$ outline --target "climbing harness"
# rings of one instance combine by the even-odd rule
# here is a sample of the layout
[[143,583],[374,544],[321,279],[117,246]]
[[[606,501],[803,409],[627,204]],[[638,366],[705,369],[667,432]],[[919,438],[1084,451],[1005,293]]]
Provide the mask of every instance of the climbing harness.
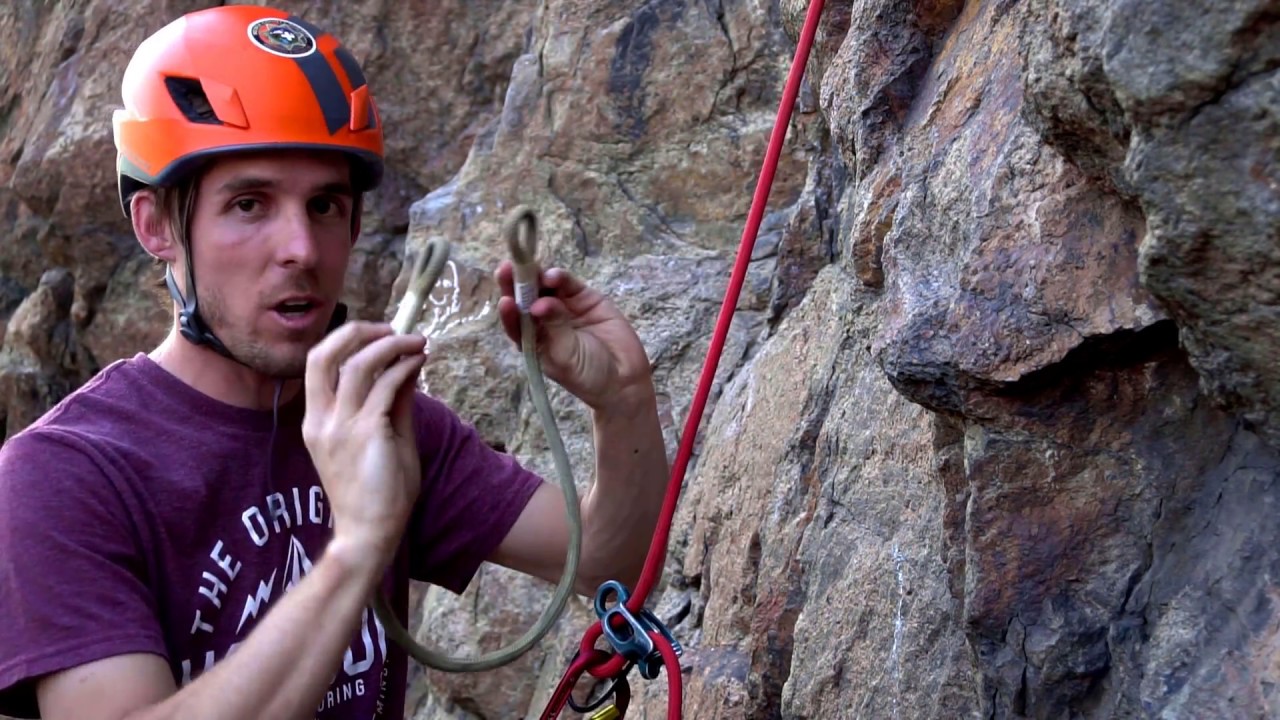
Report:
[[[556,720],[566,705],[581,713],[594,711],[590,720],[623,719],[631,697],[626,675],[636,667],[643,678],[653,680],[665,669],[668,682],[668,720],[680,720],[682,711],[681,646],[657,616],[643,607],[661,572],[679,494],[766,207],[783,144],[825,1],[811,0],[794,55],[734,265],[673,467],[662,509],[641,576],[634,593],[617,581],[607,581],[597,590],[594,607],[598,620],[586,630],[577,652],[549,700],[540,720]],[[572,591],[580,552],[581,528],[576,491],[565,452],[550,409],[534,347],[534,329],[528,309],[537,295],[535,255],[536,222],[531,211],[521,206],[509,214],[503,227],[514,266],[515,295],[521,312],[521,343],[531,394],[547,436],[565,496],[571,534],[564,574],[552,602],[534,627],[509,647],[469,661],[445,657],[418,645],[403,628],[381,595],[375,595],[375,610],[393,640],[426,666],[454,672],[485,670],[505,664],[532,647],[555,623]],[[446,260],[449,246],[445,240],[432,240],[417,259],[412,282],[392,323],[397,333],[411,332]],[[612,683],[597,699],[581,705],[572,698],[572,690],[584,673]],[[611,653],[594,645],[603,635],[612,647]]]
[[[577,492],[566,452],[552,414],[537,354],[535,329],[528,310],[537,296],[538,270],[535,261],[537,242],[537,224],[533,211],[520,205],[509,213],[504,224],[504,231],[513,260],[517,304],[520,311],[520,329],[522,352],[531,396],[545,431],[564,496],[570,534],[570,540],[562,576],[551,601],[537,622],[521,637],[508,646],[472,659],[450,657],[420,645],[401,624],[382,593],[374,593],[373,605],[375,613],[386,628],[389,637],[420,663],[439,670],[458,673],[483,671],[502,666],[516,659],[540,640],[558,620],[573,590],[580,557],[582,526]],[[444,239],[431,239],[415,261],[410,282],[391,324],[396,333],[405,334],[413,331],[419,321],[424,307],[448,259],[450,244]]]
[[[668,693],[668,720],[681,720],[681,674],[679,664],[680,647],[660,621],[643,606],[663,567],[670,530],[685,472],[692,455],[694,442],[742,287],[772,185],[785,137],[825,0],[810,0],[752,201],[737,256],[672,471],[659,522],[636,591],[629,594],[615,581],[603,584],[596,597],[597,622],[591,625],[583,636],[577,655],[572,660],[541,716],[541,720],[555,720],[570,701],[572,689],[584,672],[603,680],[624,678],[632,666],[639,666],[645,678],[654,679],[659,669],[666,670]],[[594,645],[603,634],[616,651],[612,655]],[[626,706],[622,705],[612,717],[623,718]],[[616,597],[616,604],[610,607],[606,601],[611,595]]]

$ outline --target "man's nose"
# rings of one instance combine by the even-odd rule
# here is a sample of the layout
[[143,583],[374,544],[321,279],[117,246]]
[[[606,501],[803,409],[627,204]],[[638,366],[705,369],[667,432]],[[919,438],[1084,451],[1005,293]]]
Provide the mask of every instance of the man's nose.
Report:
[[279,246],[280,263],[287,265],[312,266],[316,263],[319,251],[317,234],[306,208],[291,208],[283,214],[281,226],[279,228]]

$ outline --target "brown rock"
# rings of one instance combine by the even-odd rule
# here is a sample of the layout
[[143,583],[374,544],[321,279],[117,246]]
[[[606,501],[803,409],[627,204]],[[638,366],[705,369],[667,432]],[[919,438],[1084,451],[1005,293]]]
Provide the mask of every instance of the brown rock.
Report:
[[1141,245],[1141,279],[1179,321],[1181,339],[1211,396],[1225,407],[1238,411],[1274,446],[1280,441],[1280,416],[1275,415],[1280,379],[1273,357],[1280,344],[1276,266],[1280,244],[1276,231],[1280,208],[1280,150],[1274,67],[1279,57],[1273,3],[1255,1],[1186,4],[1175,8],[1140,0],[1115,6],[1105,3],[1035,3],[1045,41],[1034,44],[1033,116],[1049,140],[1071,158],[1141,200],[1150,225]]
[[[963,657],[963,639],[951,628],[958,614],[933,542],[945,502],[932,468],[933,424],[929,414],[901,399],[867,359],[865,346],[877,321],[874,299],[857,291],[852,278],[835,266],[818,273],[810,292],[729,386],[706,433],[706,446],[680,512],[682,573],[699,595],[688,618],[674,627],[686,641],[685,716],[703,718],[749,718],[856,714],[890,718],[895,707],[917,713],[961,711],[973,667]],[[644,698],[644,718],[664,717],[665,688],[654,682]]]
[[70,319],[75,280],[66,269],[58,268],[43,274],[35,291],[25,299],[11,317],[0,353],[0,396],[5,402],[0,408],[6,439],[14,435],[46,412],[66,395],[88,379],[97,369],[78,343]]
[[39,238],[47,223],[30,211],[13,192],[0,187],[0,218],[6,228],[6,235],[2,240],[4,251],[0,253],[0,341],[4,336],[4,332],[10,317],[24,299],[37,285],[43,266]]
[[[852,253],[842,260],[873,287],[883,273],[882,313],[867,343],[896,390],[945,417],[935,424],[936,482],[946,490],[940,549],[974,666],[955,670],[956,694],[945,707],[910,704],[920,717],[1090,717],[1266,715],[1275,707],[1273,654],[1260,650],[1276,636],[1265,610],[1245,621],[1225,607],[1261,608],[1276,590],[1265,571],[1278,557],[1267,547],[1279,527],[1261,508],[1274,506],[1279,458],[1198,392],[1196,346],[1188,343],[1191,365],[1177,340],[1188,336],[1146,290],[1152,246],[1164,236],[1151,209],[1174,196],[1208,202],[1185,174],[1164,176],[1158,203],[1142,195],[1157,188],[1149,169],[1177,161],[1179,150],[1117,167],[1130,136],[1178,104],[1162,100],[1139,110],[1115,72],[1135,70],[1129,85],[1202,102],[1209,96],[1146,61],[1160,52],[1181,53],[1179,71],[1211,56],[1226,36],[1252,49],[1266,32],[1218,35],[1198,47],[1199,21],[1177,23],[1178,33],[1143,35],[1142,44],[1169,42],[1139,61],[1119,34],[1098,39],[1122,11],[1086,2],[969,3],[950,21],[948,10],[889,2],[861,18],[855,13],[843,45],[819,44],[822,107],[855,181],[840,206],[851,210]],[[880,708],[871,715],[894,716],[882,684],[841,698],[838,684],[807,681],[793,662],[791,707],[802,715],[833,707]],[[831,665],[861,678],[881,672],[874,622],[828,657]],[[1186,253],[1177,260],[1203,278],[1247,264],[1219,255]],[[1264,306],[1276,282],[1260,277],[1224,293],[1201,288],[1196,296],[1223,303],[1239,288]],[[830,553],[853,542],[810,523],[810,542]],[[893,557],[883,533],[862,540],[855,556]],[[948,668],[948,644],[934,644],[915,667]],[[1209,20],[1260,18],[1239,2],[1205,17]],[[877,528],[893,512],[859,504],[859,521]],[[1234,493],[1233,509],[1248,525],[1226,524],[1218,504]],[[856,612],[873,613],[887,601],[865,593]],[[1218,131],[1216,158],[1239,146]],[[1259,54],[1237,49],[1224,55],[1253,63]],[[878,420],[876,434],[901,435]],[[1269,347],[1266,330],[1249,347]],[[934,620],[929,628],[945,635],[948,624]],[[808,602],[800,617],[825,611]],[[1252,569],[1235,576],[1238,556]],[[1131,66],[1109,65],[1119,52]],[[1262,393],[1251,407],[1268,407]]]
[[[970,393],[981,394],[1056,363],[1087,338],[1147,327],[1164,315],[1140,287],[1136,273],[1138,241],[1144,229],[1141,214],[1131,205],[1088,184],[1083,173],[1046,148],[1022,119],[1016,15],[996,16],[993,10],[971,9],[957,20],[956,33],[984,36],[980,56],[957,44],[942,46],[928,82],[922,83],[919,105],[929,107],[935,122],[913,125],[894,141],[902,148],[902,191],[896,194],[895,218],[883,241],[886,292],[895,309],[880,339],[885,370],[900,389],[933,409],[966,412]],[[868,224],[878,225],[884,200],[868,205]],[[962,72],[971,73],[963,86],[952,79]],[[950,138],[936,138],[937,132],[952,133]],[[958,126],[948,128],[953,112]]]

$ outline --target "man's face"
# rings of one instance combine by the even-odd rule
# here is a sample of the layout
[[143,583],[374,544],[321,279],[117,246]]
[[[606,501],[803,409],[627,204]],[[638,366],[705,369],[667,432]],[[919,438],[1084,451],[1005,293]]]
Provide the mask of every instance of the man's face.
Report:
[[[223,159],[210,167],[201,180],[191,224],[191,238],[199,314],[235,357],[265,375],[277,377],[302,377],[308,352],[324,335],[343,288],[352,241],[353,196],[348,162],[336,154],[275,153]],[[177,276],[185,278],[185,268]]]

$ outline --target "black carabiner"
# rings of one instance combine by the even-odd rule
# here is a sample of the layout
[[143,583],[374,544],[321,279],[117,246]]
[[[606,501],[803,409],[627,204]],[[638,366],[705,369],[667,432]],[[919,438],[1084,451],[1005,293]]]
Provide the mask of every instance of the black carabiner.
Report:
[[584,705],[579,705],[570,693],[568,700],[568,704],[573,711],[583,714],[596,710],[616,694],[625,692],[628,697],[630,688],[626,676],[633,667],[633,663],[628,663],[603,693],[596,699],[591,701]]

